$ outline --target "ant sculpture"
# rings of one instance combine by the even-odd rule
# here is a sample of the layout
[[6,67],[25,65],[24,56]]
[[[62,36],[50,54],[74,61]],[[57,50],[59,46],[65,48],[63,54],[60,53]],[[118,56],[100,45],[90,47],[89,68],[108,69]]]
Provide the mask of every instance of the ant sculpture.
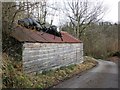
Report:
[[[60,37],[62,41],[63,41],[61,32],[58,32],[57,30],[57,26],[53,25],[51,25],[51,26],[47,28],[47,26],[46,28],[44,24],[45,24],[46,23],[41,24],[40,22],[35,20],[36,19],[30,18],[23,18],[25,19],[18,20],[18,25],[20,25],[29,29],[32,28],[32,29],[36,29],[37,31],[41,31],[42,29],[43,33],[40,35],[43,35],[45,33],[53,34],[54,36],[54,40],[56,35],[57,36]],[[44,28],[43,26],[44,25]]]

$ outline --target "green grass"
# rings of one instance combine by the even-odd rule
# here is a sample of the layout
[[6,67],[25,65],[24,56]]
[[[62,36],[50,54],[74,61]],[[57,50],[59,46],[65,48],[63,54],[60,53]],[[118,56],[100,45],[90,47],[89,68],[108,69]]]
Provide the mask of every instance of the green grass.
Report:
[[3,83],[3,87],[6,88],[22,88],[20,87],[25,88],[38,88],[42,89],[50,87],[60,82],[61,81],[65,80],[71,77],[72,77],[72,76],[87,70],[95,66],[96,66],[97,63],[94,58],[86,57],[85,56],[85,61],[84,62],[80,64],[76,64],[62,67],[57,69],[47,71],[43,71],[42,73],[35,74],[37,75],[27,74],[23,73],[20,68],[21,65],[20,65],[16,63],[17,65],[17,66],[10,61],[9,58],[4,58],[3,67],[3,79],[2,77]]

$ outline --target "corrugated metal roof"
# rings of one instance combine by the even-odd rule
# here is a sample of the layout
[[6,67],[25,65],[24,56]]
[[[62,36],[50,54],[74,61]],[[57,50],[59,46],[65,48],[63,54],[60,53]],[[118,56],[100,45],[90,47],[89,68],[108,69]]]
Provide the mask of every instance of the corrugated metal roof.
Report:
[[46,33],[45,33],[42,35],[40,34],[44,33],[42,31],[38,32],[40,31],[35,31],[28,29],[25,28],[20,26],[17,26],[13,32],[12,31],[11,36],[18,40],[18,41],[23,42],[36,42],[51,43],[80,43],[81,41],[75,38],[66,32],[61,31],[63,32],[61,32],[63,40],[62,42],[61,38],[56,36],[54,38],[54,35]]

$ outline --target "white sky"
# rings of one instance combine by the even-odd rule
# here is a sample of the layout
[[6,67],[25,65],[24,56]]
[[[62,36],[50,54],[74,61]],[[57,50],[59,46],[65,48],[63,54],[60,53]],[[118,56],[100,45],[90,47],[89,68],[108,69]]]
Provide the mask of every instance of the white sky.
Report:
[[103,0],[104,4],[108,7],[108,11],[103,19],[105,21],[109,21],[114,22],[112,23],[118,22],[118,3],[120,0]]
[[[103,21],[109,21],[114,23],[118,23],[118,3],[120,0],[91,0],[89,1],[94,2],[98,1],[103,2],[103,4],[108,10],[103,18]],[[59,26],[60,23],[58,22],[59,20],[57,19],[61,18],[61,14],[59,18],[59,15],[58,17],[54,17],[53,24]],[[50,1],[57,2],[55,1],[61,2],[58,0],[48,0]],[[60,4],[60,3],[59,2],[59,4]]]
[[[110,21],[110,22],[113,22],[113,23],[118,22],[118,3],[120,0],[87,0],[92,2],[100,1],[103,2],[104,6],[108,8],[108,11],[106,12],[106,15],[104,16],[103,21]],[[58,17],[54,17],[54,20],[53,23],[59,23],[57,22],[58,20],[55,19],[59,19]],[[60,2],[61,0],[47,0],[51,2],[56,2],[57,1],[57,2]],[[40,1],[40,0],[36,0],[36,1]],[[33,1],[33,0],[30,0],[30,1]],[[67,0],[64,0],[64,1],[67,1]],[[69,1],[69,0],[68,0]],[[60,3],[59,3],[60,4]],[[59,6],[59,5],[58,6]],[[120,8],[120,7],[119,7]],[[120,12],[120,11],[119,12]],[[60,15],[61,16],[61,15]],[[56,21],[55,21],[56,20]]]
[[[114,23],[114,22],[118,22],[118,3],[120,0],[87,0],[89,1],[93,1],[94,2],[99,1],[103,1],[104,5],[107,6],[108,10],[106,13],[106,14],[103,19],[105,21],[110,21]],[[61,1],[59,0],[48,0],[51,1],[55,1],[53,2],[57,1]],[[10,0],[0,0],[3,1],[12,1]],[[38,2],[41,0],[36,0],[34,1],[38,1]],[[29,1],[33,1],[33,0],[29,0]],[[19,1],[21,0],[17,0]],[[66,0],[64,0],[64,1],[65,1]],[[119,6],[119,8],[120,8],[120,7]],[[120,11],[119,10],[119,12],[120,12]]]

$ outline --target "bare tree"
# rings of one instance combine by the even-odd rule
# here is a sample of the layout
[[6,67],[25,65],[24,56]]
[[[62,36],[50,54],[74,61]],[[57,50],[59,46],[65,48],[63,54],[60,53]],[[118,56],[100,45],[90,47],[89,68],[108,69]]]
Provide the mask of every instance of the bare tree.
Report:
[[[30,17],[30,11],[31,13],[34,8],[35,10],[35,6],[40,3],[38,2],[32,2],[34,3],[30,2],[24,2],[22,3],[20,2],[16,4],[16,2],[3,2],[3,9],[2,13],[3,11],[2,19],[3,23],[7,22],[8,27],[7,31],[11,32],[13,30],[14,22],[18,20],[16,19],[18,19],[22,18],[23,16],[26,17]],[[22,13],[22,15],[20,18],[20,15],[19,17],[20,13]]]
[[72,24],[72,27],[74,31],[76,37],[77,36],[79,38],[80,38],[85,29],[92,23],[90,22],[96,22],[102,19],[103,16],[105,11],[105,8],[104,8],[102,3],[98,2],[95,3],[97,4],[87,1],[89,0],[70,0],[72,1],[64,2],[65,9],[64,12],[69,19],[71,24]]
[[36,11],[33,13],[37,13],[34,15],[40,22],[46,23],[47,9],[47,1],[45,0],[41,0],[37,6],[36,4]]
[[[29,15],[32,10],[33,9],[34,9],[37,4],[39,4],[38,2],[28,3],[29,5],[26,4],[26,2],[22,2],[18,3],[14,2],[3,2],[2,5],[2,9],[3,7],[2,12],[2,28],[3,26],[2,31],[2,43],[3,41],[2,46],[3,46],[2,49],[3,47],[3,52],[7,50],[11,49],[11,48],[13,44],[10,40],[10,35],[13,30],[14,30],[14,26],[16,26],[15,24],[17,20],[17,19],[21,19],[24,15],[26,17],[28,16],[27,13],[28,15],[27,11],[29,8]],[[21,14],[23,16],[18,16]]]

